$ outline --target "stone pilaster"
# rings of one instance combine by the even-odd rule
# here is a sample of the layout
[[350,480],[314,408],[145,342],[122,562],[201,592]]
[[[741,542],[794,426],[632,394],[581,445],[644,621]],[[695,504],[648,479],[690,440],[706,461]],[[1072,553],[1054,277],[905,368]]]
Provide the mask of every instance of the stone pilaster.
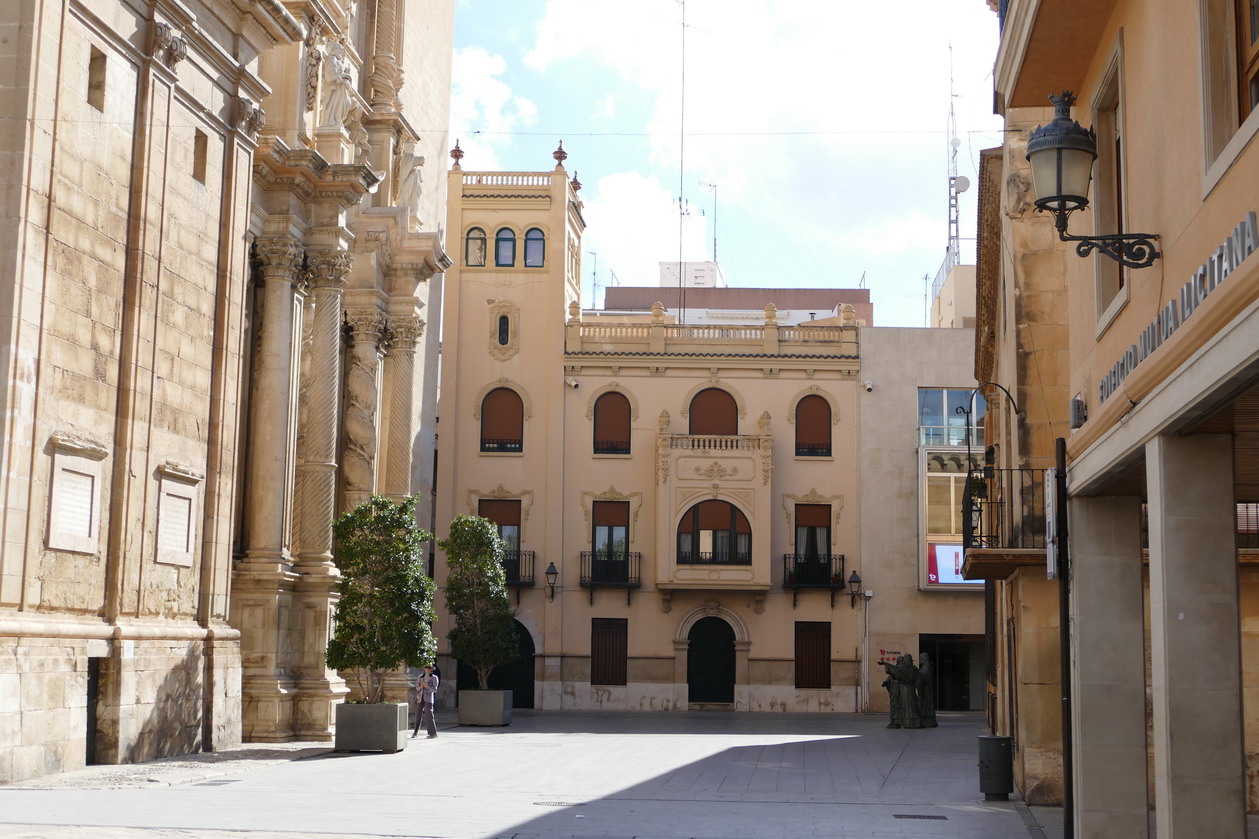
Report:
[[397,500],[410,494],[412,490],[413,439],[416,430],[413,426],[415,381],[414,371],[417,341],[423,336],[424,321],[418,317],[392,318],[389,327],[389,350],[384,361],[384,379],[388,396],[388,407],[385,472],[382,487],[383,493]]
[[345,438],[343,474],[345,491],[343,509],[350,510],[367,500],[376,487],[377,453],[378,374],[380,363],[380,344],[384,333],[385,317],[378,309],[349,311],[346,316],[351,332],[350,365],[346,375],[344,428]]

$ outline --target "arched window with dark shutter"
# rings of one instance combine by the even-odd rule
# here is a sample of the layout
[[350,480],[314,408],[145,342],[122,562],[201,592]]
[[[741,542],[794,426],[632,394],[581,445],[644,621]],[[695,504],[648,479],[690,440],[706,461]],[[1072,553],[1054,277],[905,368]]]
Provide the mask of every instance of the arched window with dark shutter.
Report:
[[524,267],[543,267],[545,254],[545,237],[543,231],[538,228],[531,228],[525,234]]
[[465,243],[465,264],[469,267],[483,267],[486,263],[486,249],[487,241],[485,231],[477,226],[468,230]]
[[749,520],[737,507],[723,500],[708,500],[692,506],[682,517],[677,529],[678,564],[729,565],[751,565],[751,530]]
[[500,267],[514,267],[515,260],[516,238],[514,232],[508,228],[503,228],[497,231],[495,241],[495,266]]
[[631,413],[629,400],[621,393],[613,391],[602,395],[596,400],[594,408],[594,445],[593,450],[595,454],[630,454],[630,423]]
[[523,403],[519,395],[511,388],[496,388],[488,393],[483,399],[481,407],[481,452],[503,452],[518,453],[523,451]]
[[796,455],[802,457],[828,457],[832,455],[831,427],[832,423],[831,409],[827,400],[818,395],[807,395],[797,403],[795,413]]
[[699,392],[692,398],[689,408],[689,433],[693,435],[738,435],[738,406],[733,396],[720,388],[708,388]]
[[504,346],[508,345],[510,338],[510,318],[506,315],[502,315],[498,318],[497,329],[497,341],[500,346]]

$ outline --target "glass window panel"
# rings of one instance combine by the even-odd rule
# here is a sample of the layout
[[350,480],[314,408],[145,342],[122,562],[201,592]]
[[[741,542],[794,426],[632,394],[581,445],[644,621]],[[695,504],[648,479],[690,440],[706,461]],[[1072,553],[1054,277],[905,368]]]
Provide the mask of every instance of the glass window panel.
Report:
[[505,549],[509,551],[519,551],[519,527],[516,525],[498,525],[499,534],[505,543]]

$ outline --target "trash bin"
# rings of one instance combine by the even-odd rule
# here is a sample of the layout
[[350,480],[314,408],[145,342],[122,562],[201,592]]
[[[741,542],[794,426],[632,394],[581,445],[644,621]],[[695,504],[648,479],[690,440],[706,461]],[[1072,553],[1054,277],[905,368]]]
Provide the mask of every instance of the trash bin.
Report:
[[996,801],[1008,800],[1009,794],[1013,792],[1012,749],[1012,737],[1005,736],[982,735],[978,737],[980,791],[985,794],[985,800]]

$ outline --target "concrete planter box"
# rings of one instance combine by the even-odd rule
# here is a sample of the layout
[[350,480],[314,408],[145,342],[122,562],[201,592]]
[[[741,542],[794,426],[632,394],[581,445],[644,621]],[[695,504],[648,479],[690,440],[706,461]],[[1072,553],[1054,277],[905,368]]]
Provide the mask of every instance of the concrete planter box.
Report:
[[479,726],[505,726],[511,723],[512,709],[512,691],[484,691],[460,690],[459,695],[458,721],[460,725]]
[[408,706],[404,703],[360,704],[341,703],[336,706],[336,727],[334,745],[335,751],[378,751],[388,753],[398,752],[406,747],[408,739]]

